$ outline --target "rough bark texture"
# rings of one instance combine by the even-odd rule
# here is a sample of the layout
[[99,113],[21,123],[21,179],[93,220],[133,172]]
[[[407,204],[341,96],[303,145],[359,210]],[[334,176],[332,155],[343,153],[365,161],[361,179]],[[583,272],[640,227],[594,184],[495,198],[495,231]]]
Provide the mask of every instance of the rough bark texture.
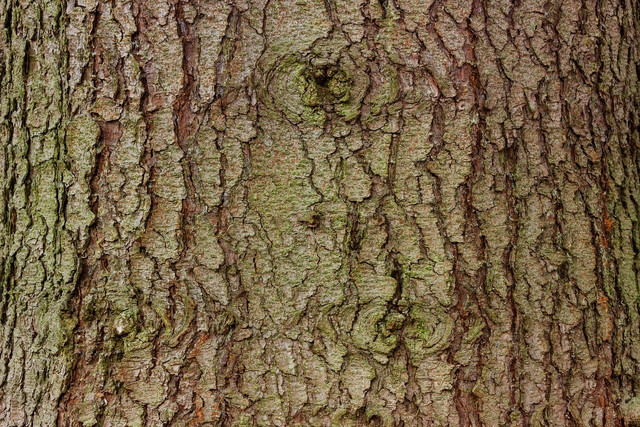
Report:
[[4,203],[0,203],[0,425],[427,425],[529,425],[606,426],[640,425],[640,64],[640,4],[635,0],[55,0],[0,0],[0,178]]

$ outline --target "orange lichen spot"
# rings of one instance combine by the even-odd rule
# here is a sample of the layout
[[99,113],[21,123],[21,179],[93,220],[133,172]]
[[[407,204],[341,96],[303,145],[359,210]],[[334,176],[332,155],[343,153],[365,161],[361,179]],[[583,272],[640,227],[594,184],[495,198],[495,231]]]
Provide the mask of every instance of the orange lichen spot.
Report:
[[608,312],[609,307],[608,303],[609,299],[608,298],[604,293],[600,292],[598,296],[598,298],[597,302],[598,306],[602,308],[607,312]]
[[194,426],[201,425],[204,421],[204,413],[202,409],[203,408],[198,408],[195,412],[194,418],[190,421],[190,426]]

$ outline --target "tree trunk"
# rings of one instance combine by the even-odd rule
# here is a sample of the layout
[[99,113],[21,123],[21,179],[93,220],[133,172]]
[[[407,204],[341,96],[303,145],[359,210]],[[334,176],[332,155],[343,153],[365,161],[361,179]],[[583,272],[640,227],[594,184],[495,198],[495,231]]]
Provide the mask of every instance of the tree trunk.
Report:
[[609,426],[640,425],[640,5],[637,0],[2,0],[0,41],[0,161],[3,201],[0,205],[0,425],[204,425]]

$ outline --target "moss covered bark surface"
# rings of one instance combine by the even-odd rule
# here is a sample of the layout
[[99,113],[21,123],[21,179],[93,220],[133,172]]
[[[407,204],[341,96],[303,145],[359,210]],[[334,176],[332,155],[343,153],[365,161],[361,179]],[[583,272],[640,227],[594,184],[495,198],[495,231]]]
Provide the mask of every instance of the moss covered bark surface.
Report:
[[636,1],[379,0],[227,0],[2,0],[0,44],[0,129],[3,194],[0,263],[0,425],[34,425],[590,425],[640,425],[640,285],[639,70],[640,8]]

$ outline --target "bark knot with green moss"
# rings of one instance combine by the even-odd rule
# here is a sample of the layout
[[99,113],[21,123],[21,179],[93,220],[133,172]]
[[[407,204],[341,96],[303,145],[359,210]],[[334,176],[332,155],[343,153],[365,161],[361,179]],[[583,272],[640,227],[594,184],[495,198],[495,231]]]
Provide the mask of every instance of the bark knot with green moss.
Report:
[[310,66],[306,69],[301,77],[303,80],[302,84],[305,88],[303,95],[303,100],[307,106],[319,106],[325,104],[331,104],[347,102],[350,96],[351,79],[345,71],[334,65],[327,65],[318,67]]
[[342,57],[332,63],[316,60],[296,54],[285,57],[272,71],[267,74],[266,91],[262,93],[266,105],[273,107],[283,113],[290,122],[297,123],[305,122],[318,125],[322,125],[326,119],[328,112],[334,112],[347,121],[351,120],[359,114],[362,100],[365,94],[368,83],[368,78],[365,73],[358,68],[348,56]]

